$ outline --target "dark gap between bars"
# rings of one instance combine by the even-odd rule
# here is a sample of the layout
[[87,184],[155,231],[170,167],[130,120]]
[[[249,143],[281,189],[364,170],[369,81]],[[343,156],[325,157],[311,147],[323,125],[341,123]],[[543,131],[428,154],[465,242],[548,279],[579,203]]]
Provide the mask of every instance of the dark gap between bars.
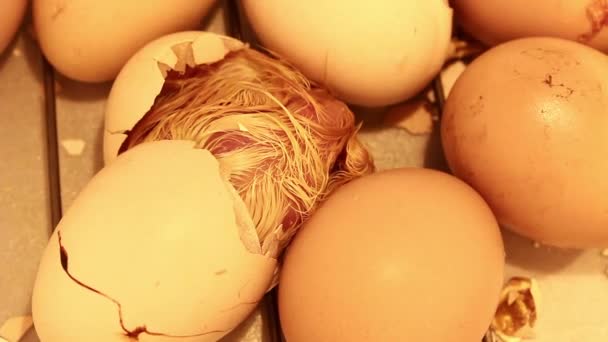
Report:
[[47,170],[49,197],[50,218],[49,236],[51,235],[61,219],[63,212],[62,206],[58,143],[57,119],[56,110],[55,85],[54,69],[42,54],[43,53],[39,51],[41,60],[44,86],[44,111],[46,127],[45,131],[47,147],[46,151],[47,155]]

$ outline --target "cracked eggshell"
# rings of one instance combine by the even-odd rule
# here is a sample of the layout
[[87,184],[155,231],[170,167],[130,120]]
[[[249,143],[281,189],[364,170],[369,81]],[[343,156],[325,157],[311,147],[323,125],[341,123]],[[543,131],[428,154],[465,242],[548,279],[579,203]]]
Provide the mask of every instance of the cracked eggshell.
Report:
[[92,82],[108,81],[114,78],[127,60],[139,49],[150,41],[169,33],[195,29],[212,7],[216,0],[178,0],[169,2],[164,0],[147,0],[143,6],[140,1],[98,0],[33,0],[33,22],[40,46],[44,54],[58,71],[70,78],[81,81]]
[[426,1],[406,0],[356,1],[341,0],[337,1],[312,0],[306,1],[260,0],[244,0],[243,5],[247,16],[256,35],[264,46],[282,55],[300,69],[307,77],[324,84],[346,102],[364,106],[381,106],[394,104],[410,98],[422,90],[440,70],[449,50],[452,27],[452,11],[446,0],[432,0]]
[[27,0],[3,0],[0,11],[0,54],[2,54],[9,44],[17,32],[25,14],[28,2]]
[[603,29],[604,24],[608,18],[608,7],[605,0],[537,0],[533,1],[525,0],[512,0],[508,1],[500,0],[453,0],[452,5],[455,11],[457,23],[464,28],[467,32],[487,45],[495,45],[514,39],[533,36],[549,36],[582,42],[608,53],[608,31]]
[[[207,150],[193,149],[193,143],[184,141],[158,141],[139,145],[123,154],[110,165],[101,170],[85,187],[56,229],[42,257],[34,287],[32,305],[35,327],[43,342],[88,341],[131,341],[125,333],[143,327],[156,334],[140,333],[139,341],[175,341],[174,336],[188,336],[179,340],[195,342],[216,341],[233,329],[252,312],[269,286],[278,261],[247,249],[239,234],[256,229],[242,201],[228,182],[222,178],[218,162]],[[60,247],[65,249],[69,274],[82,283],[106,295],[97,294],[74,281],[62,267]],[[121,328],[118,302],[120,306],[125,329]]]
[[[184,52],[193,51],[192,57],[195,64],[213,63],[222,59],[228,52],[244,48],[245,44],[235,39],[212,33],[201,31],[185,31],[164,36],[149,43],[131,57],[119,73],[114,82],[107,101],[105,113],[105,124],[103,148],[105,164],[115,159],[122,142],[127,138],[124,132],[131,129],[145,114],[152,106],[156,97],[161,91],[165,78],[162,67],[166,66],[177,69],[184,61],[182,56]],[[191,44],[191,49],[187,46]]]

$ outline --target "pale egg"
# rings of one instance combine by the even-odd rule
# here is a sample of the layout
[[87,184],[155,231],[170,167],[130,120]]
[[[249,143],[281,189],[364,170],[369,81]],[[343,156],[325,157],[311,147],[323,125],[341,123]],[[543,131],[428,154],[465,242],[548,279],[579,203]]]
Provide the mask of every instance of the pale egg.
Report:
[[134,53],[150,41],[168,33],[197,28],[214,3],[214,0],[181,0],[173,1],[153,0],[144,2],[109,0],[105,1],[91,0],[33,0],[33,21],[38,41],[45,56],[56,69],[67,77],[80,81],[99,82],[112,80],[118,73],[121,68]]
[[285,57],[310,78],[325,85],[346,102],[366,106],[383,106],[397,103],[412,97],[423,89],[439,71],[445,60],[450,43],[452,24],[452,11],[446,0],[416,1],[412,0],[350,1],[345,0],[333,1],[312,0],[308,1],[260,0],[244,0],[243,4],[246,14],[257,37],[265,47]]

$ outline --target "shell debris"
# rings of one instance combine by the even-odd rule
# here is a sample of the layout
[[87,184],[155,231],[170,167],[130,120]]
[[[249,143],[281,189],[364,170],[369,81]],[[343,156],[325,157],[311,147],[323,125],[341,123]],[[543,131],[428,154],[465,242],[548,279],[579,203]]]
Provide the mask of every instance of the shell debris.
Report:
[[70,156],[78,156],[82,155],[83,152],[86,145],[85,141],[81,139],[64,139],[60,141],[62,146]]
[[534,328],[537,322],[540,299],[539,287],[535,279],[520,277],[512,277],[504,286],[500,296],[500,302],[491,326],[488,339],[493,342],[519,342],[523,340],[533,339],[535,336]]
[[32,316],[18,316],[10,318],[0,327],[0,342],[19,342],[32,327],[33,325],[33,321]]

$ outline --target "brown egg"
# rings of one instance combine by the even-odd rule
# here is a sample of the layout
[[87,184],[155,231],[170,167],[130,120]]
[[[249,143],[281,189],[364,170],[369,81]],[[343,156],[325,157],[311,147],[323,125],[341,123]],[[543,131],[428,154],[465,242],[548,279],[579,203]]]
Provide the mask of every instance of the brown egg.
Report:
[[447,100],[442,123],[442,138],[447,160],[454,173],[474,187],[489,203],[501,223],[519,233],[546,244],[567,247],[604,246],[608,244],[608,157],[608,93],[608,57],[594,49],[578,43],[555,38],[526,38],[505,43],[488,51],[473,62],[457,81]]
[[523,0],[512,0],[508,1],[494,0],[453,0],[451,3],[455,10],[457,22],[467,31],[476,38],[487,44],[493,45],[514,39],[533,36],[552,36],[582,42],[604,51],[608,51],[608,31],[602,29],[608,17],[608,7],[605,0],[537,0],[533,1]]
[[342,187],[331,196],[296,236],[286,253],[279,288],[280,319],[288,342],[387,341],[461,342],[480,341],[491,321],[497,305],[503,279],[504,255],[503,244],[497,223],[491,211],[479,195],[463,182],[447,174],[425,169],[395,169],[360,178]]

